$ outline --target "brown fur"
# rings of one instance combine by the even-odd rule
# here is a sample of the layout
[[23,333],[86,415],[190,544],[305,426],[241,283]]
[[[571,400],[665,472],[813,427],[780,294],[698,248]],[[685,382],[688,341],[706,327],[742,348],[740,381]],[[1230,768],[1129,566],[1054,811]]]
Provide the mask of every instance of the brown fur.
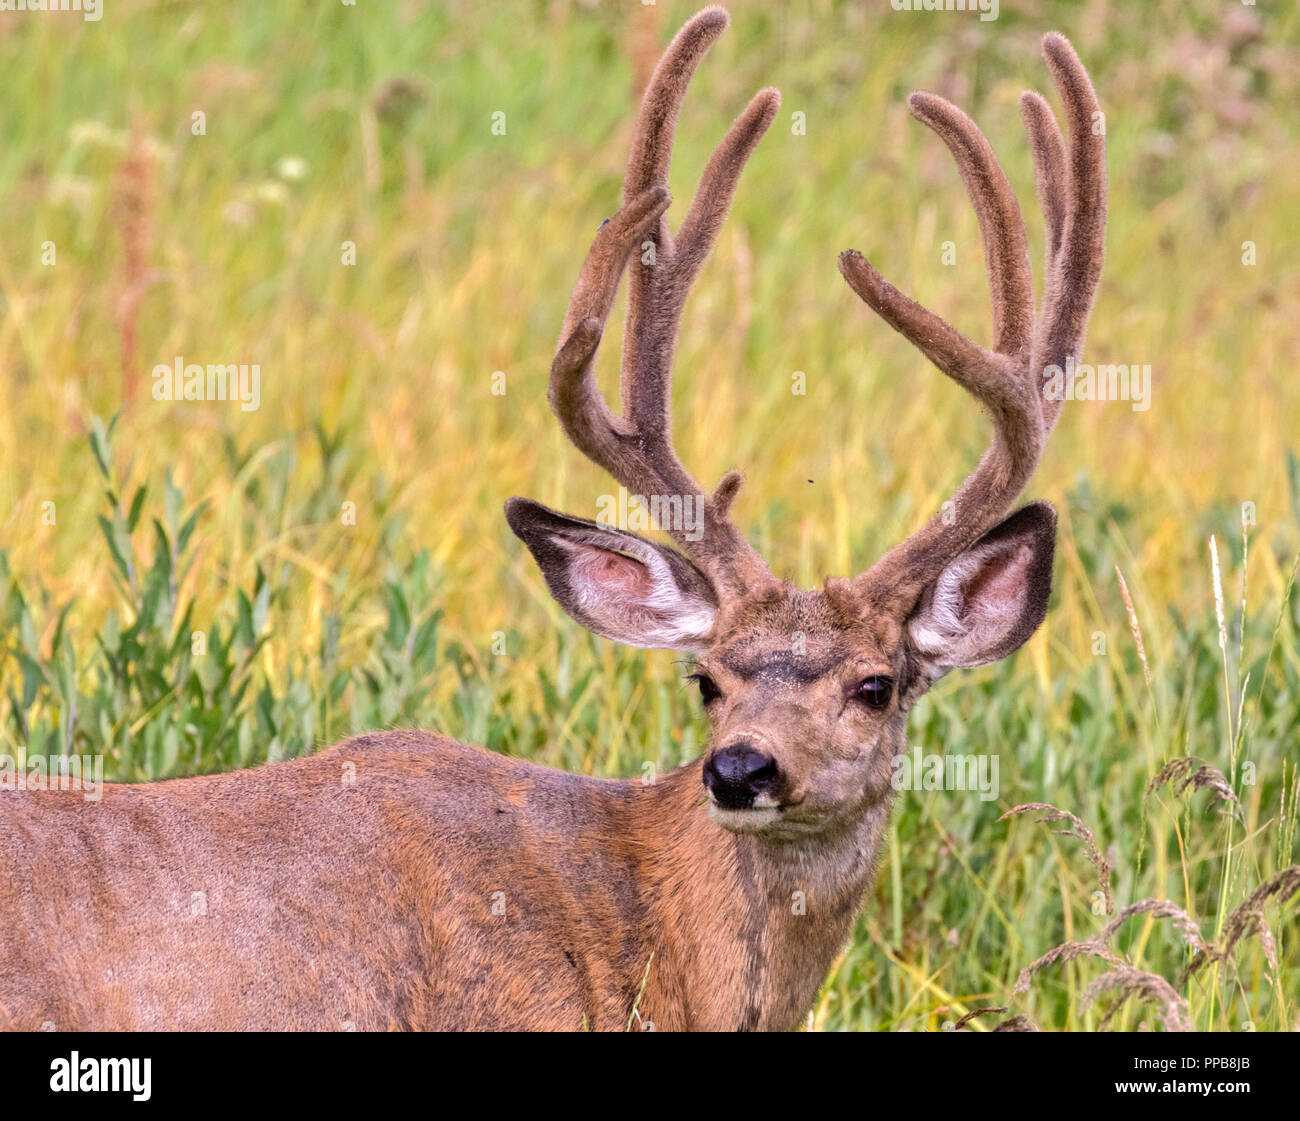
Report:
[[[0,843],[7,859],[0,880],[0,1024],[21,1030],[211,1029],[266,1030],[506,1029],[623,1030],[650,965],[639,1013],[661,1029],[790,1028],[806,1008],[855,913],[881,817],[860,827],[861,876],[824,885],[794,847],[770,861],[760,839],[726,833],[709,822],[701,800],[698,761],[650,786],[577,777],[419,732],[397,731],[354,739],[315,756],[248,771],[138,786],[108,784],[101,803],[86,803],[74,792],[0,793]],[[791,891],[809,890],[811,920],[788,917]],[[802,965],[793,979],[767,964],[786,960]],[[497,891],[504,892],[504,914],[492,913]],[[355,784],[343,781],[348,763],[355,765]]]

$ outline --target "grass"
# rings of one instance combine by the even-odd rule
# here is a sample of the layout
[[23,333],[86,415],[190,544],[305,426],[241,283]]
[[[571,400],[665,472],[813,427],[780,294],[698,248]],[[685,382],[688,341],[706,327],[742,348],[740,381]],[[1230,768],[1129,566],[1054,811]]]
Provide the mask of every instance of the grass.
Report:
[[[105,752],[107,778],[136,779],[233,768],[306,752],[354,731],[409,723],[583,773],[625,777],[698,754],[706,727],[669,654],[623,650],[589,637],[560,614],[500,514],[503,499],[521,493],[588,517],[613,486],[564,442],[545,405],[546,373],[567,294],[596,225],[616,207],[635,87],[689,3],[190,7],[121,2],[96,23],[47,14],[0,20],[8,112],[0,116],[0,451],[1,455],[0,751]],[[1286,882],[1235,925],[1234,911],[1296,861],[1300,611],[1293,585],[1300,534],[1300,397],[1293,372],[1300,349],[1300,180],[1278,172],[1300,158],[1300,19],[1293,6],[1090,2],[1056,5],[1051,16],[892,13],[888,6],[795,0],[736,17],[698,75],[682,117],[671,187],[684,200],[724,125],[761,84],[783,89],[784,109],[747,170],[731,218],[686,310],[676,368],[677,446],[707,486],[734,465],[749,476],[735,515],[775,568],[805,586],[864,567],[950,492],[981,451],[988,430],[964,396],[862,307],[834,271],[837,251],[856,246],[903,288],[982,340],[989,321],[977,227],[946,151],[905,113],[904,94],[923,86],[956,98],[984,125],[1024,202],[1036,261],[1043,244],[1015,97],[1050,85],[1035,43],[1052,26],[1073,37],[1107,108],[1111,210],[1107,260],[1086,357],[1153,366],[1152,404],[1071,403],[1032,490],[1062,511],[1053,607],[1041,632],[1006,664],[945,679],[913,713],[911,739],[927,749],[997,754],[1000,800],[942,791],[903,793],[883,848],[877,886],[810,1019],[815,1029],[934,1030],[992,1004],[1052,1029],[1164,1027],[1169,1010],[1133,972],[1164,976],[1198,1030],[1297,1029],[1300,951]],[[1137,911],[1107,942],[1119,965],[1085,954],[1042,968],[1017,992],[1020,970],[1060,943],[1095,940],[1110,919],[1081,843],[1001,814],[1030,801],[1076,814],[1110,867],[1115,908],[1154,898],[1183,908],[1222,955],[1197,954],[1165,912]],[[259,364],[261,405],[155,401],[150,370],[180,355],[186,362]],[[1218,770],[1237,801],[1228,817],[1214,789],[1149,787],[1167,764],[1189,755]],[[1218,548],[1220,623],[1209,538]]]

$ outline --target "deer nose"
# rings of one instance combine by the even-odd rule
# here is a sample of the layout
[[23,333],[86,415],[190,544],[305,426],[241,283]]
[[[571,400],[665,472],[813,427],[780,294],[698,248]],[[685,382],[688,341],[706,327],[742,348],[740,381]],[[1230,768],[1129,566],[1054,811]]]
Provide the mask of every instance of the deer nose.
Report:
[[703,769],[703,782],[717,804],[724,809],[745,809],[751,807],[759,794],[773,785],[778,775],[778,768],[774,758],[741,741],[715,753],[706,762]]

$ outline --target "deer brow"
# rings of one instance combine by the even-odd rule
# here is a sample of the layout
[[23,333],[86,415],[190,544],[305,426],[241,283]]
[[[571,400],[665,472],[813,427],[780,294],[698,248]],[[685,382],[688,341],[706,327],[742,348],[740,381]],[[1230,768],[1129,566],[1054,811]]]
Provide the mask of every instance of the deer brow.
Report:
[[788,649],[777,650],[752,648],[725,651],[718,660],[728,671],[743,679],[750,679],[762,676],[774,676],[800,684],[807,684],[818,680],[835,670],[844,660],[843,652],[838,651],[798,653]]

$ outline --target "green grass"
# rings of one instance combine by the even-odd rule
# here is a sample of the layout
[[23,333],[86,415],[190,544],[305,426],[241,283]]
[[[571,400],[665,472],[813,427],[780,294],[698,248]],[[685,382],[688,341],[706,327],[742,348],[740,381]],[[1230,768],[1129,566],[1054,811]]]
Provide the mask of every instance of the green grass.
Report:
[[[0,750],[105,752],[107,778],[137,779],[231,768],[303,753],[357,730],[413,724],[582,773],[631,776],[697,755],[706,726],[669,653],[626,651],[590,637],[562,616],[500,514],[503,499],[520,493],[588,517],[613,486],[564,442],[545,405],[546,374],[567,295],[597,224],[616,208],[636,78],[692,5],[510,3],[107,7],[103,20],[8,15],[0,24],[8,112],[0,115],[0,436],[1,472]],[[1019,969],[1060,942],[1100,931],[1095,875],[1078,840],[1000,814],[1018,802],[1047,801],[1079,815],[1110,859],[1116,907],[1154,896],[1186,908],[1212,940],[1240,901],[1296,860],[1300,608],[1290,582],[1300,542],[1300,392],[1300,219],[1300,47],[1294,5],[1060,3],[1047,19],[1003,9],[997,21],[812,0],[733,12],[733,26],[702,66],[684,109],[672,178],[678,217],[712,145],[755,88],[777,84],[785,105],[746,173],[733,212],[684,316],[675,387],[678,450],[708,486],[733,465],[749,476],[735,515],[777,570],[805,586],[864,567],[947,494],[980,454],[989,430],[967,399],[863,308],[834,271],[837,251],[856,246],[904,289],[982,340],[989,320],[977,226],[946,151],[903,108],[910,88],[930,87],[963,103],[991,137],[1025,206],[1036,262],[1043,244],[1016,95],[1050,85],[1035,43],[1052,26],[1073,37],[1106,107],[1111,207],[1107,260],[1086,357],[1153,365],[1152,405],[1070,404],[1032,490],[1062,510],[1054,602],[1042,631],[1006,664],[945,679],[913,714],[911,739],[927,749],[998,754],[999,801],[940,791],[901,795],[871,899],[813,1014],[819,1029],[935,1029],[989,1003],[1063,1030],[1096,1028],[1108,1000],[1083,1010],[1083,989],[1109,967],[1090,957],[1042,970],[1025,994],[1013,992]],[[1266,904],[1278,964],[1256,936],[1179,988],[1197,1029],[1297,1029],[1300,959],[1295,899]],[[261,365],[262,407],[154,401],[150,370],[177,357]],[[1189,950],[1169,920],[1135,915],[1112,943],[1139,967],[1178,980]],[[1194,754],[1226,774],[1242,807],[1231,825],[1209,793],[1145,792],[1167,760]],[[1222,563],[1226,642],[1221,649],[1207,543],[1214,534]],[[1114,566],[1130,587],[1152,679],[1146,684]],[[1154,1011],[1132,1003],[1110,1026],[1159,1028]],[[1253,504],[1246,566],[1242,503]]]

